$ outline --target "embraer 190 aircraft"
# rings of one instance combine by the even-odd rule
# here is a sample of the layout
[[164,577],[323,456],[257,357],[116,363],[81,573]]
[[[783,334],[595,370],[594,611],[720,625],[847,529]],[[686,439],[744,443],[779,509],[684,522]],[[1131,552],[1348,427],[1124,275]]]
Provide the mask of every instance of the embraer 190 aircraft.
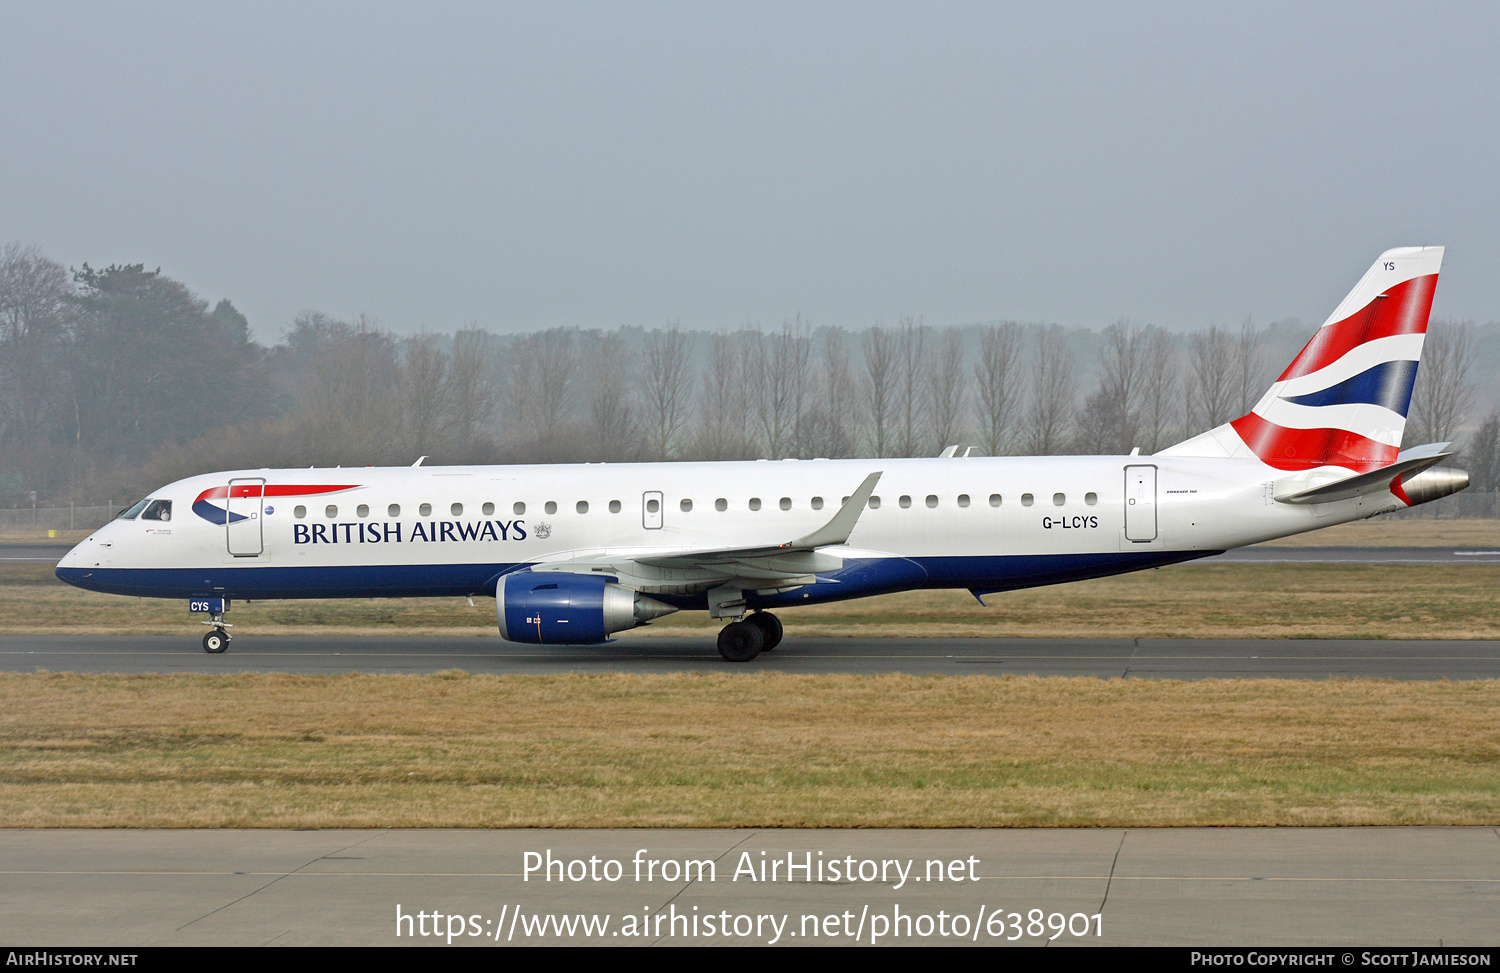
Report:
[[192,477],[158,489],[71,550],[55,569],[59,579],[82,588],[125,595],[184,599],[213,626],[202,644],[209,653],[227,649],[226,613],[234,599],[448,596],[494,596],[500,636],[524,643],[591,644],[681,609],[728,620],[717,641],[723,658],[742,663],[778,646],[783,628],[771,610],[921,588],[965,588],[978,596],[1158,567],[1431,501],[1467,487],[1465,471],[1439,468],[1447,443],[1399,450],[1444,248],[1393,249],[1381,256],[1249,414],[1152,455],[967,458],[950,448],[940,458],[355,469],[244,470]]

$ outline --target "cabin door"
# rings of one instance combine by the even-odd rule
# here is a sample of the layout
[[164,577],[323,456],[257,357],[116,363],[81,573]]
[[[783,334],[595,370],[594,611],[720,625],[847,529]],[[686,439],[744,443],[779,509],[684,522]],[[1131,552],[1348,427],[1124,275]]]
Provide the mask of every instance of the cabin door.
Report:
[[250,557],[260,555],[263,551],[263,508],[265,480],[261,478],[237,478],[229,480],[227,504],[226,533],[228,553],[236,557]]
[[660,529],[663,525],[663,493],[659,491],[648,491],[643,494],[643,526],[647,529]]
[[1130,542],[1148,542],[1156,539],[1158,530],[1156,505],[1157,471],[1155,466],[1134,465],[1125,467],[1125,537]]

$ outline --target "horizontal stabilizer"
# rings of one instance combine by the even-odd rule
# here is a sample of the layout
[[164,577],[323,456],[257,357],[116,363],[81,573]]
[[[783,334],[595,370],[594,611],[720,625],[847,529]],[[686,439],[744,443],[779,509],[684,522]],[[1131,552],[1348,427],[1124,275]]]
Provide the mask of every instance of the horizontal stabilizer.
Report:
[[1404,475],[1418,473],[1453,455],[1447,448],[1450,443],[1435,443],[1416,447],[1401,452],[1393,464],[1316,487],[1275,496],[1278,502],[1297,504],[1323,503],[1352,498],[1364,494],[1388,489],[1393,480]]

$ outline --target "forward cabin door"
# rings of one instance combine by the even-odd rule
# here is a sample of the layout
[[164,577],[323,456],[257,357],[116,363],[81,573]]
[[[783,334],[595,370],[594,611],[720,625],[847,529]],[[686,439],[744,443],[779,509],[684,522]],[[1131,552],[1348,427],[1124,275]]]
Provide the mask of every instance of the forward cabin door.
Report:
[[228,553],[236,557],[250,557],[260,555],[263,551],[263,509],[265,482],[264,478],[236,478],[229,481],[227,504],[226,532]]
[[1156,540],[1158,531],[1156,502],[1157,467],[1142,465],[1125,466],[1125,537],[1130,542],[1147,542]]
[[663,525],[663,493],[659,491],[648,491],[643,494],[643,526],[647,529],[660,529]]

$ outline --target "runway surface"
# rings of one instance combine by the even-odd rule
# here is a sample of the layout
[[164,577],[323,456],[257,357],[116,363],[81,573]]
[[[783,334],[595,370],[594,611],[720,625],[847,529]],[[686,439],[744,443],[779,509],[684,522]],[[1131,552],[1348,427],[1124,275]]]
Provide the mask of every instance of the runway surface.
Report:
[[1500,641],[1421,640],[1163,639],[791,638],[781,647],[746,664],[728,664],[719,657],[712,637],[629,638],[604,646],[525,646],[490,637],[338,637],[240,636],[223,656],[204,653],[193,636],[129,636],[91,637],[49,636],[0,636],[0,671],[159,673],[191,672],[428,673],[457,668],[474,673],[667,672],[698,671],[749,673],[768,671],[801,673],[1090,676],[1104,678],[1279,678],[1500,679]]
[[[1500,941],[1500,831],[1490,828],[1222,829],[1213,829],[412,831],[0,831],[0,941],[33,945],[433,945],[431,912],[460,916],[454,946],[592,942],[616,945],[755,944],[866,944],[882,930],[885,943],[1016,945],[1220,945],[1483,946]],[[528,851],[566,861],[619,862],[618,881],[522,879]],[[854,862],[855,880],[786,881],[787,854],[796,862]],[[635,878],[637,850],[645,860],[706,862],[690,881]],[[610,921],[593,935],[537,933],[536,917],[549,915]],[[784,863],[777,881],[751,880],[740,868],[774,860]],[[413,919],[397,928],[398,909]],[[900,864],[909,878],[897,888]]]

